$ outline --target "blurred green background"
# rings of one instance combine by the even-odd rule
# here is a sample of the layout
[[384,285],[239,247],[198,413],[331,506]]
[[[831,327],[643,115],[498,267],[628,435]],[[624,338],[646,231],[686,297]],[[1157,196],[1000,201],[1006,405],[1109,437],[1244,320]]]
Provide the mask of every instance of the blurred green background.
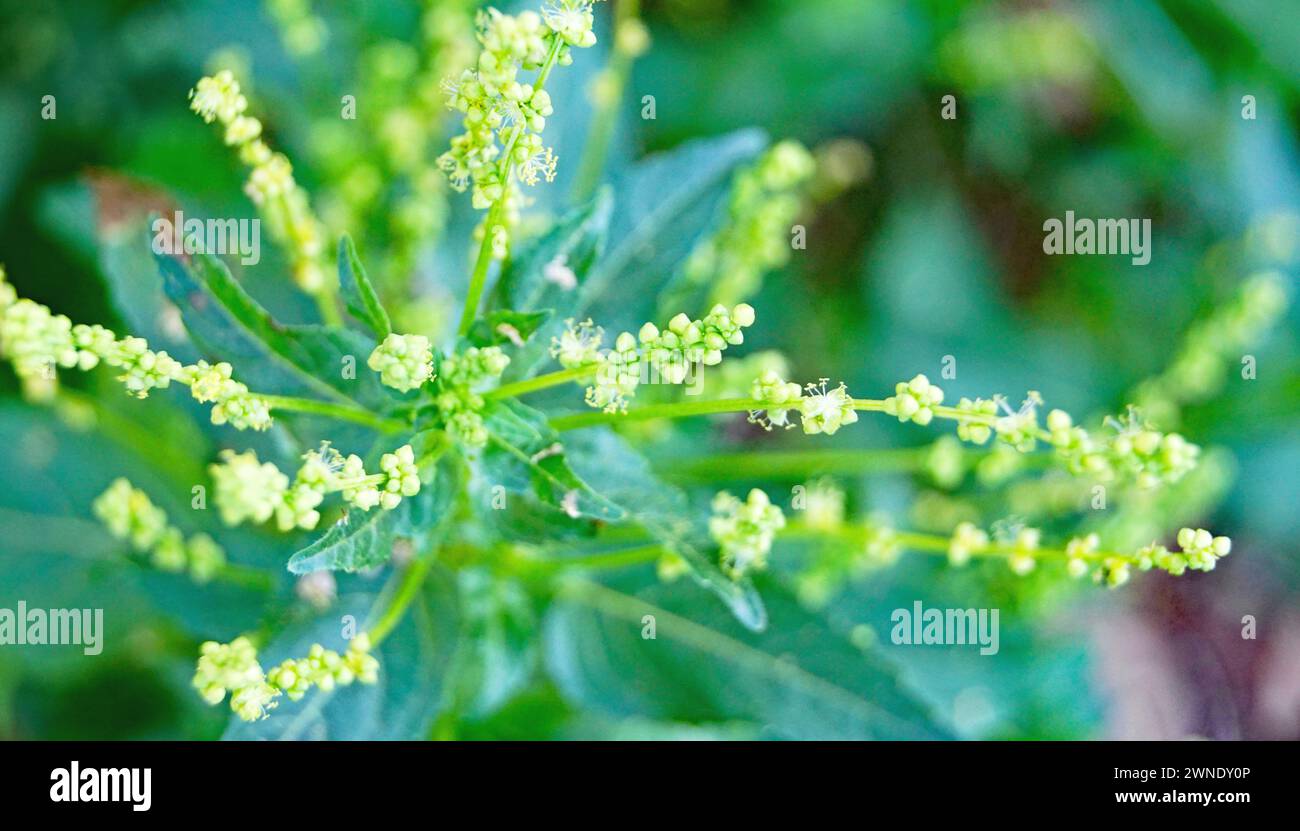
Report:
[[[1261,268],[1282,272],[1294,295],[1300,252],[1300,14],[1270,0],[1109,1],[1097,3],[652,0],[641,9],[654,45],[633,67],[609,165],[748,126],[816,148],[849,147],[858,174],[848,188],[807,211],[808,247],[764,282],[751,348],[781,348],[798,377],[844,379],[856,395],[878,395],[919,371],[937,378],[944,355],[958,360],[948,397],[1038,389],[1049,403],[1080,413],[1120,412],[1137,386],[1175,362],[1193,325],[1231,303],[1244,279]],[[890,609],[922,596],[928,604],[997,605],[1004,609],[1002,654],[995,660],[956,650],[887,650],[907,678],[964,737],[1129,737],[1300,738],[1300,361],[1294,305],[1274,327],[1251,336],[1258,377],[1243,381],[1235,353],[1171,426],[1220,455],[1231,484],[1188,496],[1196,524],[1233,537],[1233,554],[1214,574],[1146,575],[1119,592],[1035,593],[1009,578],[981,581],[911,557],[836,599],[832,614],[881,624]],[[119,174],[219,215],[252,217],[237,161],[186,105],[186,92],[220,54],[249,70],[255,109],[311,194],[343,181],[312,124],[335,111],[385,41],[421,42],[416,2],[312,3],[328,34],[321,50],[300,58],[261,2],[1,2],[0,6],[0,257],[19,292],[77,320],[124,328],[108,297],[88,208],[86,183]],[[115,598],[105,655],[85,662],[69,651],[0,648],[0,736],[15,738],[217,737],[226,719],[189,692],[194,642],[257,618],[244,599],[117,568],[98,558],[86,504],[118,472],[166,494],[169,482],[194,482],[208,456],[174,457],[156,440],[161,466],[142,468],[138,454],[60,428],[40,408],[22,403],[9,369],[0,370],[0,438],[9,470],[0,489],[0,606],[21,598],[47,606],[96,591]],[[1042,222],[1070,210],[1087,217],[1150,217],[1155,232],[1151,264],[1135,268],[1126,257],[1044,256]],[[604,56],[599,47],[557,76],[553,95],[569,121],[551,126],[563,174],[536,209],[562,204],[590,107],[580,90]],[[464,735],[623,735],[617,725],[592,726],[555,705],[541,687]],[[465,199],[452,199],[443,245],[418,252],[417,279],[434,307],[463,261],[470,216]],[[849,483],[857,503],[905,518],[945,498],[912,478],[878,476]],[[120,426],[191,448],[211,446],[155,398],[116,407]],[[844,446],[908,446],[930,439],[917,429],[864,419]],[[83,522],[36,524],[23,517],[65,513]],[[272,294],[265,302],[288,317],[298,301]],[[656,119],[638,118],[642,95],[655,95]],[[942,96],[956,96],[957,118],[940,118]],[[1241,638],[1243,615],[1258,619],[1257,638]],[[57,118],[40,118],[44,95],[57,101]],[[383,238],[382,216],[356,235]],[[1255,118],[1242,118],[1245,95],[1254,96]],[[273,283],[275,253],[260,267]],[[742,449],[754,436],[722,437]]]

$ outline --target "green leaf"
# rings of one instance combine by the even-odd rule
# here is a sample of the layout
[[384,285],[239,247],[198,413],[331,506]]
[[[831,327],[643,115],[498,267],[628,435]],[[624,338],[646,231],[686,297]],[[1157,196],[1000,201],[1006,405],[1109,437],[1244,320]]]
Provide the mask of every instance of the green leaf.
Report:
[[307,395],[358,404],[380,412],[392,407],[395,400],[379,382],[377,374],[364,370],[345,373],[343,369],[363,364],[373,346],[369,339],[357,332],[337,327],[314,325],[286,325],[275,320],[232,276],[220,259],[204,254],[195,254],[190,268],[174,256],[156,255],[168,295],[178,305],[191,336],[204,351],[233,365],[236,376],[256,392],[273,392],[283,395]]
[[625,513],[621,507],[594,490],[570,469],[557,433],[549,427],[545,415],[514,400],[490,401],[483,412],[485,424],[489,432],[489,442],[482,455],[482,471],[488,482],[504,486],[508,491],[534,494],[543,503],[561,508],[572,517],[587,517],[607,521],[621,520]]
[[718,207],[728,195],[734,170],[758,157],[768,142],[761,130],[746,129],[719,137],[688,142],[677,148],[640,161],[615,181],[615,205],[609,227],[610,247],[580,287],[581,297],[573,314],[589,314],[609,331],[635,331],[654,315],[657,295],[665,280],[677,270],[698,243],[714,232],[719,214]]
[[693,722],[752,722],[773,738],[822,740],[867,739],[930,739],[946,737],[947,731],[933,721],[924,705],[899,683],[894,671],[875,654],[857,649],[820,619],[804,611],[787,591],[771,580],[762,584],[774,625],[763,635],[747,631],[715,607],[692,605],[691,592],[675,585],[657,586],[636,596],[586,581],[575,581],[566,589],[544,623],[544,656],[549,672],[565,695],[578,705],[613,715]]
[[293,554],[288,563],[290,573],[301,574],[324,570],[352,572],[382,564],[391,558],[393,545],[400,540],[408,541],[417,552],[425,550],[436,535],[441,533],[458,486],[455,464],[445,462],[435,467],[431,482],[425,482],[417,496],[405,498],[396,508],[389,510],[376,507],[366,511],[352,508],[321,537],[307,547]]
[[[243,722],[233,715],[223,738],[231,740],[409,740],[425,738],[443,706],[445,672],[459,642],[459,605],[453,576],[435,566],[402,621],[373,652],[380,664],[378,681],[372,685],[356,683],[325,693],[315,688],[297,703],[281,697],[277,706],[261,722]],[[258,654],[261,665],[266,669],[288,658],[304,657],[314,642],[341,653],[347,646],[341,635],[340,618],[348,614],[363,622],[375,604],[376,595],[365,593],[340,597],[329,614],[285,629]]]
[[741,623],[751,630],[760,631],[766,626],[767,617],[763,601],[748,576],[733,580],[721,570],[711,543],[698,532],[691,521],[689,502],[684,492],[660,480],[653,474],[649,462],[613,431],[603,428],[572,432],[566,436],[566,445],[574,471],[603,494],[627,511],[627,519],[638,524],[658,541],[678,554],[690,566],[692,578],[701,586],[717,595]]
[[[472,345],[480,347],[513,344],[523,350],[526,346],[520,346],[518,342],[527,342],[538,329],[552,314],[551,310],[544,310],[536,312],[519,312],[503,309],[491,311],[473,323],[467,337]],[[514,332],[503,331],[503,326],[509,326]]]
[[345,233],[339,243],[338,265],[342,295],[348,310],[351,314],[370,328],[378,340],[384,340],[392,331],[391,321],[361,263],[351,237]]
[[527,595],[518,584],[483,570],[467,569],[459,574],[461,606],[461,649],[449,672],[449,683],[452,687],[453,707],[458,715],[481,718],[497,711],[532,679],[537,664],[538,622]]
[[[604,249],[612,212],[612,200],[608,189],[603,189],[591,202],[571,212],[555,224],[547,233],[523,246],[507,263],[495,290],[495,307],[522,312],[550,311],[550,318],[535,338],[515,355],[506,374],[508,380],[526,377],[546,356],[551,338],[563,329],[565,320],[578,313],[581,302],[581,287]],[[567,288],[547,277],[547,267],[559,261],[574,275],[575,287]]]

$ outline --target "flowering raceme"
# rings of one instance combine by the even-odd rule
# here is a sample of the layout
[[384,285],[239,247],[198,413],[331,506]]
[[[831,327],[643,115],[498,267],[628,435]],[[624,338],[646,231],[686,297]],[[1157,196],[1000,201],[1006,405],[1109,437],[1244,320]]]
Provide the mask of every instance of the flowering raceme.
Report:
[[166,389],[173,380],[189,387],[194,398],[200,402],[213,404],[211,419],[214,424],[229,424],[238,429],[266,430],[271,424],[270,405],[266,400],[250,393],[245,385],[232,379],[232,367],[224,362],[211,366],[203,361],[193,365],[182,365],[163,351],[153,352],[144,339],[128,336],[119,339],[110,331],[100,326],[75,325],[65,316],[52,314],[48,307],[18,297],[0,269],[0,354],[10,360],[20,378],[30,379],[53,373],[56,367],[89,370],[101,363],[120,370],[118,377],[131,395],[143,399],[154,389]]
[[307,453],[293,483],[271,463],[261,463],[253,451],[238,453],[228,450],[222,452],[220,463],[209,467],[215,486],[215,497],[223,522],[233,526],[247,521],[258,525],[274,517],[279,530],[288,531],[297,528],[308,530],[315,528],[321,518],[317,508],[328,493],[340,492],[346,503],[363,511],[379,506],[387,511],[395,508],[403,498],[416,495],[422,486],[411,445],[405,445],[380,457],[380,474],[366,474],[361,458],[355,455],[345,457],[326,443],[320,449]]
[[180,531],[169,525],[166,514],[151,502],[147,494],[133,487],[127,479],[119,478],[94,501],[92,511],[103,523],[113,537],[128,541],[136,551],[149,554],[152,565],[161,570],[172,572],[188,571],[196,582],[205,583],[226,566],[224,550],[205,534],[197,534],[185,540]]
[[[245,190],[267,219],[273,235],[287,246],[291,256],[295,282],[305,291],[317,297],[324,311],[331,308],[335,291],[333,282],[319,262],[323,249],[323,230],[311,210],[305,193],[294,181],[291,162],[284,154],[272,151],[262,137],[262,123],[256,118],[246,114],[248,102],[230,70],[222,70],[214,75],[201,78],[190,93],[191,109],[207,123],[218,122],[225,128],[224,140],[227,145],[237,148],[241,161],[251,169]],[[334,315],[326,313],[328,320]]]

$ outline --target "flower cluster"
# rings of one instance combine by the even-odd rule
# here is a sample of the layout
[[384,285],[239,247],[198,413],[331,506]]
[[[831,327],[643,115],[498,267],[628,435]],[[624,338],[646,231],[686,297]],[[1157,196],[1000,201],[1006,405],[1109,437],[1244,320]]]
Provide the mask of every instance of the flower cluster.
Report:
[[371,685],[377,680],[378,662],[370,653],[372,647],[368,636],[362,632],[352,639],[343,655],[314,643],[306,658],[288,659],[266,674],[258,661],[256,648],[248,637],[240,636],[227,645],[209,641],[202,644],[192,685],[209,705],[218,705],[229,692],[231,708],[244,722],[264,719],[282,694],[294,701],[300,700],[313,685],[327,691],[337,686],[346,686],[356,681]]
[[989,534],[967,520],[958,524],[952,533],[947,551],[949,562],[955,566],[962,566],[969,562],[973,555],[987,550],[990,542]]
[[721,564],[724,571],[735,579],[752,570],[763,570],[766,566],[766,559],[777,531],[785,526],[786,520],[781,508],[771,503],[766,493],[758,489],[752,489],[744,502],[726,491],[716,494],[712,504],[713,515],[709,521],[709,533],[721,550]]
[[367,364],[372,370],[380,373],[382,383],[403,392],[418,388],[433,375],[433,356],[428,338],[421,335],[406,335],[391,333],[370,354]]
[[170,572],[188,572],[197,583],[207,582],[226,565],[224,550],[206,534],[196,534],[187,539],[179,530],[171,526],[164,511],[152,503],[147,494],[136,488],[125,478],[118,478],[93,503],[92,510],[113,537],[127,541],[136,551],[149,554],[150,562],[158,569]]
[[719,231],[696,247],[686,264],[685,279],[693,285],[708,285],[713,302],[730,304],[753,296],[760,287],[763,273],[786,264],[791,254],[790,229],[804,207],[803,190],[813,177],[816,165],[812,156],[798,141],[785,140],[769,148],[754,165],[738,172],[733,180],[727,216]]
[[809,528],[823,530],[835,530],[843,524],[845,513],[845,493],[829,479],[821,479],[807,486],[805,490],[802,522]]
[[1226,536],[1215,536],[1205,529],[1195,529],[1184,527],[1178,533],[1176,539],[1180,552],[1171,552],[1163,546],[1154,543],[1140,550],[1135,563],[1144,571],[1154,567],[1164,570],[1175,576],[1181,575],[1188,569],[1208,572],[1214,569],[1219,559],[1230,554],[1232,541]]
[[489,439],[481,413],[486,403],[481,393],[482,389],[500,377],[510,362],[510,358],[498,346],[485,347],[470,347],[460,353],[447,356],[441,362],[436,402],[447,430],[451,435],[468,447],[483,447]]
[[377,680],[378,662],[370,653],[369,637],[361,633],[350,642],[343,656],[318,644],[311,645],[307,657],[296,659],[287,659],[267,673],[267,682],[284,693],[292,701],[300,700],[314,685],[327,693],[337,685],[346,686],[357,680],[365,684],[373,684]]
[[944,396],[942,389],[930,383],[925,374],[919,374],[907,382],[899,382],[895,389],[895,395],[884,400],[884,412],[897,417],[900,422],[910,421],[923,426],[928,425],[934,417],[934,408],[942,403]]
[[[462,113],[465,132],[451,140],[451,147],[437,162],[458,192],[472,184],[472,204],[481,210],[502,203],[510,223],[519,206],[509,188],[512,173],[527,184],[535,184],[541,175],[549,181],[554,178],[556,157],[541,141],[546,120],[553,112],[550,96],[542,88],[552,65],[571,63],[570,47],[586,48],[594,44],[592,0],[554,0],[539,14],[530,10],[511,16],[490,8],[478,16],[480,51],[475,66],[444,84],[449,107]],[[533,85],[519,82],[520,71],[540,71]]]
[[921,374],[909,381],[896,384],[895,395],[883,400],[882,410],[903,420],[927,426],[937,416],[956,420],[958,438],[982,446],[995,436],[1000,443],[1021,452],[1032,452],[1041,441],[1049,444],[1069,471],[1108,480],[1124,474],[1145,488],[1175,482],[1195,467],[1201,449],[1176,433],[1162,433],[1150,427],[1132,407],[1124,418],[1106,420],[1110,433],[1095,434],[1075,424],[1070,414],[1057,408],[1048,413],[1045,427],[1038,421],[1043,398],[1031,390],[1019,409],[1011,409],[1004,397],[960,399],[956,407],[942,407],[943,391]]
[[317,509],[328,493],[340,492],[346,503],[365,511],[377,506],[390,511],[400,503],[402,498],[416,495],[422,486],[411,445],[405,445],[380,457],[380,474],[367,474],[361,459],[357,455],[344,456],[325,443],[320,449],[307,453],[293,482],[273,464],[260,462],[252,450],[240,453],[224,449],[220,462],[209,467],[215,486],[215,497],[223,522],[231,526],[248,521],[259,525],[274,517],[279,530],[314,529],[321,515]]
[[1212,314],[1190,327],[1174,360],[1164,373],[1143,383],[1135,392],[1135,398],[1142,410],[1164,423],[1177,423],[1180,406],[1185,403],[1203,400],[1218,390],[1228,373],[1227,367],[1239,361],[1244,353],[1268,331],[1284,313],[1289,302],[1286,277],[1280,271],[1262,271],[1246,279],[1233,299],[1218,306]]
[[201,359],[197,364],[181,367],[177,374],[178,380],[188,385],[194,398],[202,403],[213,403],[211,422],[218,425],[228,423],[240,429],[250,427],[257,430],[266,429],[271,424],[270,407],[264,399],[251,395],[246,385],[232,379],[232,366],[225,361],[210,365]]
[[251,169],[245,188],[249,197],[261,210],[274,237],[289,249],[295,282],[308,293],[331,298],[334,289],[319,261],[323,248],[323,230],[308,203],[306,194],[294,181],[291,162],[281,153],[272,151],[262,138],[263,126],[257,118],[245,114],[249,104],[230,70],[222,70],[215,75],[201,78],[190,92],[191,109],[207,123],[218,122],[225,128],[224,141],[229,146],[237,148],[242,162]]
[[[775,426],[787,428],[794,427],[789,417],[790,410],[799,406],[803,391],[798,383],[785,381],[781,374],[774,368],[765,371],[754,380],[750,389],[751,398],[772,405],[763,410],[750,411],[748,420],[770,430]],[[792,407],[780,407],[789,403]]]
[[66,316],[53,314],[49,307],[18,297],[0,269],[0,352],[11,361],[20,378],[52,378],[56,367],[90,370],[101,363],[122,371],[117,377],[131,395],[143,399],[154,389],[166,389],[173,380],[189,387],[194,398],[200,402],[213,404],[211,419],[214,424],[230,424],[239,429],[265,430],[271,425],[270,406],[265,400],[250,393],[245,385],[232,379],[230,365],[224,362],[211,366],[204,361],[184,366],[163,351],[152,351],[144,339],[131,336],[119,338],[111,331],[99,325],[73,324]]
[[755,312],[751,306],[741,303],[730,309],[717,304],[701,319],[693,320],[684,313],[675,314],[663,331],[650,321],[642,326],[637,336],[625,331],[616,338],[612,349],[601,349],[604,331],[589,320],[576,324],[569,319],[565,332],[552,340],[551,355],[568,370],[590,365],[596,381],[586,390],[586,403],[610,413],[625,410],[629,399],[634,396],[644,375],[658,382],[676,385],[684,383],[698,367],[719,365],[725,349],[744,342],[743,329],[754,324]]

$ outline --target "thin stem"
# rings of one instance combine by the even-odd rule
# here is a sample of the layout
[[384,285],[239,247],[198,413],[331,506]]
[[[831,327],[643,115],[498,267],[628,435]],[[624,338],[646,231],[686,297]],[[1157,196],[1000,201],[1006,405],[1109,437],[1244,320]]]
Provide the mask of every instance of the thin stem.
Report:
[[399,622],[412,601],[418,593],[435,559],[431,551],[422,557],[411,562],[402,573],[396,589],[377,622],[369,631],[372,648],[378,646]]
[[[504,149],[497,173],[502,183],[502,194],[491,206],[485,221],[483,238],[476,258],[458,331],[461,336],[466,335],[476,318],[491,262],[494,230],[500,223],[502,210],[510,189],[513,173],[513,149],[524,128],[522,121],[514,127]],[[557,33],[534,84],[535,91],[542,90],[551,70],[558,58],[563,42],[562,38]]]
[[[492,246],[494,229],[499,222],[500,210],[504,200],[504,196],[492,205],[485,221],[483,238],[475,262],[459,327],[459,334],[463,336],[467,334],[475,319],[486,281],[487,273],[492,260]],[[506,187],[510,186],[507,180]]]
[[823,449],[759,452],[727,453],[677,460],[657,466],[658,472],[671,478],[705,482],[758,478],[763,479],[804,478],[811,472],[833,474],[910,472],[922,468],[930,452],[929,446],[903,448]]
[[597,365],[589,364],[577,367],[544,374],[527,379],[503,385],[484,394],[486,399],[497,399],[516,396],[578,380],[590,376],[596,372]]
[[[771,408],[797,409],[798,402],[768,402],[762,400],[737,398],[708,401],[690,401],[653,405],[631,409],[626,412],[600,412],[582,413],[556,417],[550,421],[553,428],[560,431],[593,426],[625,420],[629,421],[763,410]],[[997,420],[995,416],[971,413],[952,407],[932,407],[935,417],[953,420],[962,420],[979,423],[992,424]],[[853,408],[858,411],[875,412],[885,412],[885,401],[877,399],[852,399]],[[1040,430],[1041,436],[1045,438],[1051,435]]]
[[754,399],[737,398],[702,401],[688,401],[651,405],[632,409],[624,413],[599,411],[559,416],[550,420],[551,427],[559,432],[621,421],[636,421],[660,418],[669,418],[761,410],[782,405],[771,404]]
[[306,413],[326,416],[370,426],[385,432],[399,432],[410,429],[410,425],[400,421],[383,417],[362,408],[311,399],[283,396],[257,394],[257,397],[266,401],[274,409]]
[[569,557],[549,559],[536,563],[541,567],[549,571],[576,569],[594,570],[613,569],[642,564],[656,561],[670,552],[663,546],[656,543],[612,551],[600,552]]
[[[801,539],[838,538],[856,544],[865,544],[871,536],[871,528],[844,525],[834,528],[817,528],[798,523],[793,523],[778,532],[780,538]],[[991,541],[985,548],[970,551],[971,557],[1008,558],[1014,556],[1029,556],[1035,559],[1065,559],[1071,556],[1065,549],[1053,548],[1017,549],[1013,544]],[[890,538],[904,549],[924,553],[947,555],[951,544],[951,537],[942,535],[905,531],[895,531]],[[1132,564],[1136,559],[1130,554],[1107,551],[1093,551],[1076,555],[1085,560],[1098,561],[1109,559],[1119,559]]]

